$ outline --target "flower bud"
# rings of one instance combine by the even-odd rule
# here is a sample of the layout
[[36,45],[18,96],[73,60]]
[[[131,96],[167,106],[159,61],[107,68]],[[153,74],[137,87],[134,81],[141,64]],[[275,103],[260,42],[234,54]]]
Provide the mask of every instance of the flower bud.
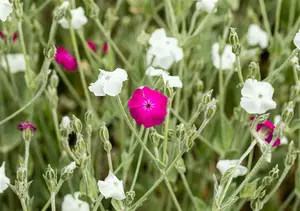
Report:
[[291,102],[288,102],[288,104],[284,106],[284,108],[282,112],[282,120],[286,126],[287,125],[288,125],[292,119],[294,115],[294,111],[295,103],[293,101],[289,101]]
[[157,132],[154,128],[151,128],[150,135],[150,139],[152,140],[154,147],[158,147],[159,146],[160,138],[159,134]]
[[135,191],[130,191],[126,192],[126,199],[125,203],[127,207],[130,207],[135,198]]
[[186,171],[186,167],[184,163],[184,161],[181,157],[177,162],[175,168],[176,166],[177,171],[181,174],[184,174]]
[[59,78],[56,73],[57,72],[53,71],[51,77],[50,76],[50,81],[51,87],[56,89],[58,86],[59,82]]
[[81,133],[82,129],[82,124],[80,120],[74,115],[72,117],[73,121],[72,122],[72,126],[75,132],[77,133]]
[[213,90],[210,90],[210,91],[203,95],[202,100],[202,104],[205,106],[211,101]]
[[230,30],[229,41],[232,46],[232,52],[238,56],[239,54],[240,56],[241,48],[241,47],[238,36],[236,32],[235,28],[230,28]]
[[182,123],[176,126],[176,136],[179,137],[180,137],[184,134],[185,130],[185,125]]
[[91,110],[87,110],[87,112],[85,114],[85,123],[88,124],[92,125],[93,121],[93,117],[92,112]]
[[146,33],[143,29],[137,38],[138,43],[139,43],[144,46],[148,45],[148,42],[150,38],[150,34]]
[[72,162],[68,165],[64,167],[61,171],[61,178],[62,180],[66,180],[72,177],[73,173],[76,168],[76,164],[74,161]]
[[56,49],[55,45],[50,45],[52,46],[48,46],[48,47],[44,49],[44,53],[45,57],[52,60],[55,56],[56,54]]
[[295,142],[291,141],[288,148],[288,152],[285,159],[285,165],[288,166],[292,166],[294,163],[297,156],[296,152],[295,154],[295,148],[294,143]]
[[15,13],[18,20],[21,21],[23,17],[23,3],[20,2],[20,0],[14,0],[13,3],[13,10]]
[[57,170],[52,169],[50,165],[51,164],[49,164],[45,174],[43,176],[48,188],[51,193],[56,191],[57,183]]
[[186,153],[187,152],[193,147],[194,143],[194,139],[195,139],[194,137],[197,132],[197,130],[194,124],[192,128],[192,129],[188,131],[184,139],[182,140],[184,140],[182,144],[183,144],[183,149]]
[[290,98],[290,100],[296,100],[294,101],[298,100],[296,98],[299,96],[300,92],[300,85],[298,82],[298,84],[291,87]]
[[204,84],[202,80],[198,79],[200,80],[197,80],[196,84],[195,82],[195,87],[197,92],[202,92],[204,88]]
[[107,128],[104,121],[103,123],[102,121],[100,129],[100,133],[98,134],[100,134],[100,138],[103,143],[107,142],[108,140],[109,142],[109,133]]
[[68,9],[70,5],[68,1],[64,1],[61,5],[62,6],[57,7],[53,12],[53,19],[57,21],[63,18],[65,17],[63,16],[65,16]]
[[261,77],[259,64],[255,62],[251,62],[248,67],[249,73],[247,78],[258,78],[260,80]]
[[217,105],[216,107],[216,103],[217,101],[213,98],[211,102],[207,104],[205,111],[205,114],[204,115],[207,120],[212,118],[214,115],[216,111]]

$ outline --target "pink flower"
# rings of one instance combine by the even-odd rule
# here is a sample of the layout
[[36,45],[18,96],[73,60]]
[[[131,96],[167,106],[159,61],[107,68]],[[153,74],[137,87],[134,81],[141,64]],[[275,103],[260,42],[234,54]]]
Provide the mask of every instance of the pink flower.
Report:
[[31,123],[28,121],[26,122],[20,122],[18,125],[18,129],[21,131],[25,131],[23,130],[30,129],[32,131],[36,131],[36,127]]
[[[1,30],[0,32],[0,38],[1,38],[6,41],[6,36]],[[12,38],[12,42],[13,40],[15,42],[18,38],[18,34],[16,33],[14,33]]]
[[56,56],[55,54],[55,59],[57,62],[58,63],[62,65],[65,69],[69,71],[73,71],[77,69],[77,62],[75,58],[73,57],[71,53],[66,50],[66,49],[61,46],[58,46],[57,49]]
[[0,32],[0,38],[3,38],[4,36],[3,32],[1,30]]
[[18,39],[19,35],[16,33],[14,33],[12,39],[14,41],[16,41]]
[[138,88],[136,89],[128,103],[128,107],[130,108],[130,113],[131,115],[135,120],[138,125],[142,125],[148,128],[158,125],[162,124],[167,113],[167,108],[168,98],[164,95],[156,90],[153,90],[147,87],[141,87],[143,88]]
[[103,53],[107,53],[109,49],[109,46],[107,42],[105,42],[102,47],[102,51]]
[[95,53],[96,51],[96,44],[95,43],[91,41],[87,41],[87,43],[90,49],[94,51]]
[[[261,123],[257,124],[256,130],[259,134],[260,136],[264,137],[265,141],[269,143],[271,142],[273,138],[273,134],[275,127],[271,121],[267,120],[263,123]],[[280,144],[280,139],[278,138],[273,145],[274,146],[279,146]],[[250,120],[254,120],[254,117],[250,117]]]

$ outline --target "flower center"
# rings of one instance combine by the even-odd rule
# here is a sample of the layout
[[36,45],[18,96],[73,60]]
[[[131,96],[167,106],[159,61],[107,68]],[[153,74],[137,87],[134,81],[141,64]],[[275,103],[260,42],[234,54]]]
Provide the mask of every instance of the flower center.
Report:
[[144,111],[145,110],[152,110],[154,105],[149,99],[147,100],[145,100],[143,104]]
[[111,76],[107,76],[109,75],[105,76],[105,79],[108,80],[112,77]]
[[258,95],[258,99],[259,97],[260,99],[264,96],[263,95],[259,93]]

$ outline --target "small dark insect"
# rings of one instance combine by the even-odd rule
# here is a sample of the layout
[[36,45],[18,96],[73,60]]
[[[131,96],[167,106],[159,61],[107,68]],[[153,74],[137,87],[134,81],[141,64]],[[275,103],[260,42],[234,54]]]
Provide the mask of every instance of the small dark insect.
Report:
[[69,145],[71,148],[75,146],[77,141],[77,136],[75,132],[73,130],[68,136],[68,141]]

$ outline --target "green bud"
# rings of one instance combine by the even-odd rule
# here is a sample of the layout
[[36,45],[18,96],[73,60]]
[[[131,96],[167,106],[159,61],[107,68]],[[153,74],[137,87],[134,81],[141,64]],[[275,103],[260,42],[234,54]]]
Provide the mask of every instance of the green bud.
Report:
[[273,180],[278,178],[279,177],[279,173],[278,164],[276,166],[272,168],[272,169],[269,173],[269,175],[272,179]]
[[51,87],[56,89],[58,86],[59,82],[59,78],[56,73],[57,72],[53,71],[51,77],[50,76],[50,81]]
[[193,147],[194,143],[194,138],[195,140],[194,136],[196,135],[197,131],[196,127],[195,126],[194,124],[192,127],[187,133],[184,139],[182,140],[184,140],[183,145],[183,149],[186,153],[187,152]]
[[143,29],[137,38],[138,43],[139,43],[144,46],[148,45],[148,42],[150,38],[150,34],[146,33]]
[[44,49],[44,53],[45,57],[49,59],[53,59],[54,58],[56,53],[56,49],[55,45],[50,45],[52,46],[48,46],[48,47]]
[[65,17],[66,14],[69,7],[69,3],[68,1],[64,1],[61,5],[62,6],[57,7],[53,12],[53,19],[57,21]]
[[92,125],[93,121],[93,117],[92,112],[91,110],[87,110],[87,112],[85,114],[85,123],[88,124]]
[[290,96],[290,100],[298,100],[296,98],[299,96],[300,92],[300,85],[298,82],[298,84],[291,87],[291,91],[290,94],[291,92]]
[[130,191],[126,192],[126,198],[125,205],[128,207],[130,207],[135,198],[135,191]]
[[74,115],[72,117],[73,121],[72,122],[72,126],[75,132],[77,133],[81,133],[82,129],[82,124],[80,120]]
[[295,103],[293,101],[289,101],[291,102],[288,102],[288,104],[284,106],[282,113],[282,120],[286,126],[287,125],[288,125],[292,119],[294,115],[294,111]]
[[109,133],[107,128],[105,124],[105,122],[102,122],[100,127],[100,131],[99,135],[100,133],[100,138],[103,143],[108,142],[109,142]]
[[159,145],[160,140],[160,136],[154,128],[151,128],[150,135],[150,139],[151,139],[154,146],[154,147],[158,147]]
[[205,107],[209,102],[210,104],[210,102],[212,98],[212,96],[213,90],[210,90],[210,91],[203,95],[202,99],[202,103]]
[[180,137],[184,134],[185,130],[185,125],[182,123],[176,126],[176,136],[179,137]]
[[216,105],[217,102],[214,98],[211,100],[212,101],[208,103],[205,109],[205,115],[204,113],[205,119],[211,119],[214,115],[216,111],[217,106]]
[[295,148],[294,143],[295,142],[291,141],[288,148],[288,152],[285,159],[285,164],[286,166],[290,166],[294,165],[295,159],[297,158],[297,154],[295,152]]
[[238,36],[236,32],[235,28],[230,28],[230,30],[229,41],[232,46],[232,52],[238,56],[239,54],[240,56],[241,48],[241,47]]
[[112,147],[111,143],[109,141],[105,141],[103,144],[104,149],[106,152],[110,152],[112,148]]
[[52,169],[50,165],[51,164],[49,164],[45,174],[43,176],[48,188],[51,193],[56,191],[57,183],[57,170]]
[[204,88],[204,84],[202,80],[198,79],[200,80],[197,80],[196,84],[195,82],[195,87],[197,92],[202,92]]
[[16,14],[16,18],[20,21],[23,19],[23,3],[20,2],[20,0],[14,0],[13,3],[13,10],[15,13]]
[[181,157],[177,162],[175,168],[176,166],[177,171],[182,174],[184,174],[186,171],[186,167],[184,163],[184,161]]
[[252,182],[245,185],[243,189],[242,189],[240,193],[240,197],[246,199],[250,199],[254,198],[256,189],[257,189],[257,184],[258,180],[256,180]]

